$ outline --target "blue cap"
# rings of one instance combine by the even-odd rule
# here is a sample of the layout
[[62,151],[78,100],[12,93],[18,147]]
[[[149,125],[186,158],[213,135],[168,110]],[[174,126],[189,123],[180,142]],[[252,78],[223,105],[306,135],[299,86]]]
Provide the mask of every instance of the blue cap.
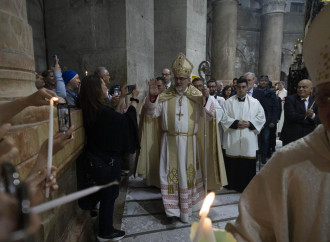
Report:
[[64,81],[65,85],[71,81],[77,74],[76,72],[71,70],[66,70],[68,71],[64,71],[62,74],[62,77]]

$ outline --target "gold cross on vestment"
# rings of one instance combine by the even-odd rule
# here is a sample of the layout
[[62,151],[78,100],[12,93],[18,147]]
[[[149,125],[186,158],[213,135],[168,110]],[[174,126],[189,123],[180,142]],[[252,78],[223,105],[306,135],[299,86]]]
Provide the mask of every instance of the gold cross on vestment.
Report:
[[179,116],[179,122],[181,118],[182,115],[183,117],[183,113],[181,112],[182,100],[183,96],[181,95],[179,99],[180,112],[177,114],[175,114]]
[[179,122],[182,115],[183,117],[183,114],[181,112],[181,106],[180,108],[180,112],[177,114],[175,115],[179,116]]

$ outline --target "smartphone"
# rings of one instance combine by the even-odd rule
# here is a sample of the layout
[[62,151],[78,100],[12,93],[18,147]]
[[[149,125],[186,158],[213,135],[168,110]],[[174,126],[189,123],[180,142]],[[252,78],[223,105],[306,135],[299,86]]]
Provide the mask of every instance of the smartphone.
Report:
[[56,62],[58,60],[58,56],[56,55],[54,55],[53,58],[54,58],[54,62]]
[[13,195],[17,194],[16,193],[17,184],[18,185],[20,184],[19,175],[16,170],[14,165],[13,164],[8,162],[5,162],[1,164],[1,178],[0,185],[1,189],[0,190],[2,190],[9,194]]
[[136,87],[136,85],[128,85],[127,88],[128,90],[128,94],[132,93],[133,91]]
[[17,192],[16,190],[18,202],[18,218],[19,216],[18,223],[18,229],[25,229],[29,227],[30,221],[30,214],[29,216],[30,208],[30,203],[28,190],[28,186],[23,182],[17,186]]
[[[70,108],[69,107],[67,103],[59,103],[58,105],[57,103],[58,117],[58,122],[59,132],[66,133],[71,126]],[[70,137],[68,138],[71,138],[71,134]]]

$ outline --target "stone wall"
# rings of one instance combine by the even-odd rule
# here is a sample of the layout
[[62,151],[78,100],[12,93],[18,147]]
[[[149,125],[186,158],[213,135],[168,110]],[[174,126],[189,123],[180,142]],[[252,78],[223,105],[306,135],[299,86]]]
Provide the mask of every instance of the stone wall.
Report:
[[43,15],[44,7],[43,5],[44,1],[38,0],[28,0],[26,1],[27,7],[27,11],[28,21],[29,25],[33,27],[32,29],[33,35],[33,43],[34,51],[35,67],[37,72],[40,73],[45,70],[48,69],[47,64],[47,60],[46,55],[47,51],[46,47],[44,27],[44,19]]
[[303,14],[295,13],[286,13],[284,16],[284,25],[283,36],[282,55],[281,76],[282,81],[287,81],[287,77],[289,73],[289,68],[291,64],[291,54],[293,50],[296,43],[297,39],[303,39],[303,24],[304,16]]
[[[243,4],[238,6],[237,23],[237,45],[236,50],[235,73],[235,77],[238,77],[248,71],[254,72],[258,75],[260,74],[258,69],[259,61],[260,30],[261,28],[261,6],[257,4],[252,4]],[[282,50],[277,50],[282,52],[281,65],[281,80],[286,81],[286,77],[288,74],[289,68],[291,61],[291,51],[293,50],[293,46],[298,38],[302,39],[303,25],[303,13],[294,13],[286,12],[284,15],[283,40],[282,45]],[[208,38],[207,47],[208,59],[210,60],[212,45],[211,41],[212,37],[212,33],[211,29],[213,18],[212,0],[208,0],[208,18],[207,40]]]
[[[38,108],[32,107],[27,108],[10,120],[13,126],[9,134],[14,140],[19,150],[19,154],[18,158],[12,161],[16,166],[21,178],[26,178],[35,162],[41,145],[48,137],[48,129],[49,122],[47,118],[49,117],[49,108],[46,106]],[[76,127],[73,133],[73,140],[62,150],[57,153],[53,158],[53,165],[57,167],[57,181],[59,185],[59,189],[50,196],[50,200],[73,192],[77,190],[76,181],[75,160],[83,148],[84,142],[84,132],[82,120],[81,110],[73,110],[71,113],[72,124]],[[77,214],[82,212],[77,206],[76,202],[72,202],[41,214],[41,227],[38,232],[34,235],[31,241],[59,241],[64,238],[72,227],[76,226],[75,222]],[[54,133],[58,132],[57,111],[55,107],[54,112]],[[71,227],[66,226],[71,223]]]
[[127,60],[127,84],[138,84],[140,88],[141,97],[147,88],[147,81],[154,76],[154,16],[153,11],[154,9],[153,0],[136,0],[132,1],[126,1],[126,38]]
[[34,83],[35,79],[34,68],[34,54],[33,47],[32,30],[27,21],[26,4],[24,0],[2,0],[0,3],[0,60],[0,100],[10,99],[30,94],[35,90]]
[[186,54],[193,64],[194,65],[193,74],[198,75],[198,69],[199,65],[202,61],[206,60],[206,30],[207,0],[188,0],[187,13],[187,38]]
[[171,68],[172,62],[178,54],[180,52],[184,53],[192,62],[194,66],[193,74],[198,74],[198,67],[201,61],[205,60],[206,48],[206,18],[207,10],[206,8],[207,0],[191,0],[185,1],[169,0],[165,1],[161,0],[154,0],[155,8],[154,12],[155,18],[155,75],[160,76],[162,69],[166,67]]
[[249,71],[252,72],[258,73],[259,46],[260,32],[260,12],[257,10],[251,10],[250,8],[242,7],[238,7],[238,13],[237,40],[235,70],[235,77],[238,77]]

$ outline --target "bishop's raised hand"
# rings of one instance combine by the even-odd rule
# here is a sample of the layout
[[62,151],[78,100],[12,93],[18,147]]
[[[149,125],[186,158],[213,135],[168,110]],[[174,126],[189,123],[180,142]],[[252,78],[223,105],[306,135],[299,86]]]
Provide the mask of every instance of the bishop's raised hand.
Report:
[[149,84],[149,93],[151,97],[156,97],[159,93],[158,87],[157,84],[157,80],[155,79],[150,79]]

